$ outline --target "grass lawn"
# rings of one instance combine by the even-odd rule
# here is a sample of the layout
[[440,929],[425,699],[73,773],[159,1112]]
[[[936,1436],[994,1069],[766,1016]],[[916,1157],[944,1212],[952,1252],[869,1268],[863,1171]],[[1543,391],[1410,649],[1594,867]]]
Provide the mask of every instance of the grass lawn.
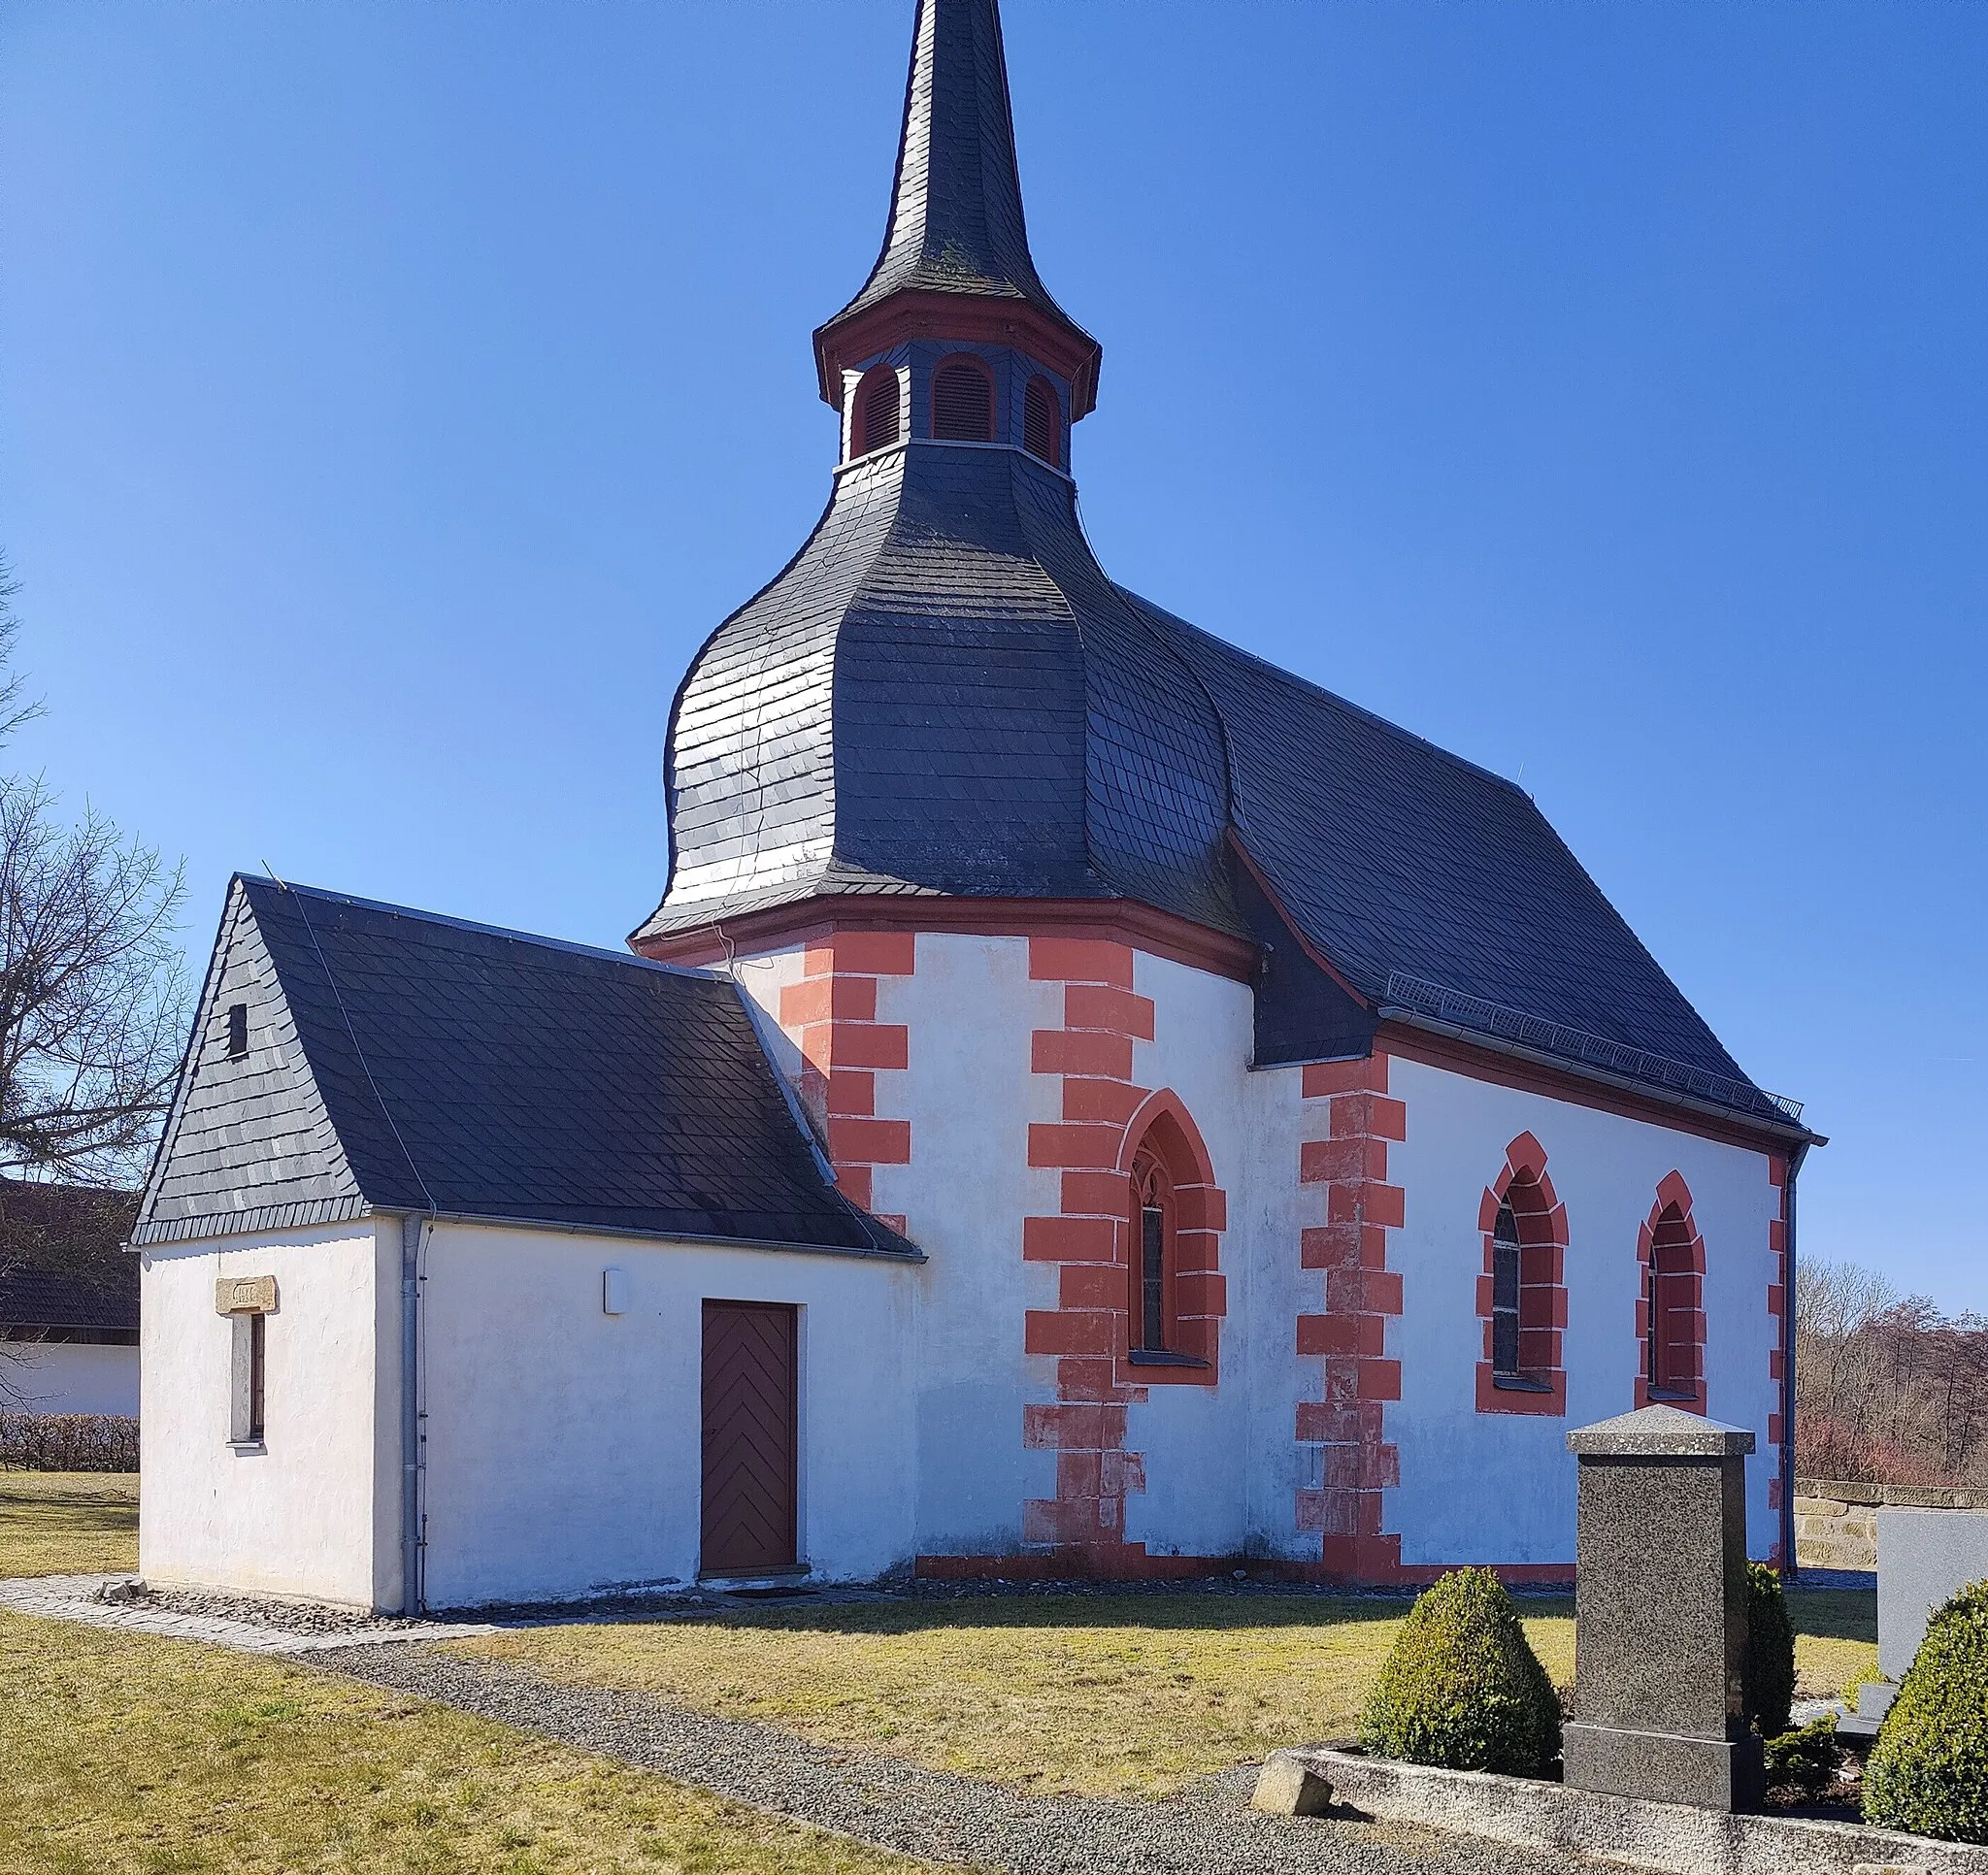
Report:
[[485,1721],[298,1667],[182,1643],[0,1614],[0,1875],[908,1875],[930,1866],[876,1852],[696,1793],[662,1777],[538,1740]]
[[[1401,1602],[1211,1593],[1168,1596],[1016,1597],[752,1611],[696,1620],[528,1629],[454,1643],[457,1652],[499,1658],[563,1681],[642,1690],[704,1711],[773,1724],[826,1745],[890,1753],[926,1765],[1054,1791],[1158,1795],[1283,1745],[1347,1736],[1404,1613]],[[1837,1593],[1793,1597],[1804,1690],[1834,1692],[1849,1674],[1874,1668],[1874,1597]],[[1557,1684],[1571,1681],[1574,1657],[1571,1601],[1527,1598],[1520,1603],[1529,1637]]]
[[137,1570],[138,1476],[119,1473],[51,1473],[0,1470],[0,1577],[48,1574],[126,1572]]

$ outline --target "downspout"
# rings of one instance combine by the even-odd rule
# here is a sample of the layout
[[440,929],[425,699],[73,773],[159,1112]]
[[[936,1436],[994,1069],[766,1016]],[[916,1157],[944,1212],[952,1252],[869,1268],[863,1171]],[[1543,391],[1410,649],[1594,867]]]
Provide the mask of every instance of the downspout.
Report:
[[402,1614],[412,1616],[424,1612],[422,1504],[422,1437],[419,1394],[419,1256],[427,1221],[421,1214],[408,1214],[401,1220],[401,1517],[403,1590]]
[[1783,1243],[1782,1412],[1783,1430],[1780,1451],[1781,1498],[1779,1509],[1783,1580],[1796,1583],[1800,1578],[1796,1548],[1795,1474],[1796,1453],[1796,1370],[1797,1277],[1796,1251],[1797,1175],[1809,1147],[1805,1140],[1792,1148],[1786,1173]]

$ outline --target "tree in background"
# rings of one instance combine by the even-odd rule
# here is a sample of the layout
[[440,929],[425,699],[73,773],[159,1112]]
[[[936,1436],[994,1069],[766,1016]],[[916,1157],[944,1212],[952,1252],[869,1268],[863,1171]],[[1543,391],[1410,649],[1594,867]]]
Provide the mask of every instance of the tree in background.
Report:
[[1818,1261],[1800,1266],[1796,1288],[1797,1475],[1896,1485],[1988,1484],[1988,1318],[1971,1313],[1949,1317],[1925,1296],[1902,1297],[1881,1275],[1851,1263]]
[[[176,1081],[189,1020],[189,981],[175,931],[183,887],[180,870],[88,806],[73,825],[59,817],[55,799],[39,776],[0,775],[0,1172],[18,1179],[119,1191],[142,1180]],[[19,627],[9,602],[17,588],[0,562],[0,741],[41,711],[10,666]],[[0,1238],[0,1280],[24,1252]],[[0,1339],[0,1394],[8,1394],[9,1345]]]

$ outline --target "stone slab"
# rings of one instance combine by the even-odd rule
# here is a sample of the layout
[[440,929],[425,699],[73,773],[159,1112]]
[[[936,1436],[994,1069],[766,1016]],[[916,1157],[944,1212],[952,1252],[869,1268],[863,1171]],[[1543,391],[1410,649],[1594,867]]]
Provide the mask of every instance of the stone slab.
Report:
[[1944,1842],[1849,1824],[1727,1813],[1577,1790],[1557,1783],[1417,1766],[1320,1747],[1276,1754],[1314,1769],[1333,1785],[1339,1805],[1367,1817],[1478,1837],[1525,1849],[1581,1856],[1665,1875],[1859,1875],[1871,1869],[1910,1869],[1922,1875],[1988,1875],[1988,1848]]
[[1571,1431],[1566,1435],[1567,1448],[1579,1458],[1738,1458],[1753,1454],[1756,1434],[1750,1430],[1729,1426],[1671,1405],[1656,1404]]
[[1877,1511],[1878,1617],[1879,1667],[1887,1679],[1901,1680],[1924,1637],[1929,1615],[1964,1586],[1988,1578],[1988,1511],[1886,1507]]
[[1765,1793],[1761,1741],[1749,1735],[1738,1741],[1570,1722],[1563,1727],[1563,1760],[1567,1784],[1583,1790],[1634,1797],[1658,1790],[1670,1800],[1725,1811],[1756,1807]]

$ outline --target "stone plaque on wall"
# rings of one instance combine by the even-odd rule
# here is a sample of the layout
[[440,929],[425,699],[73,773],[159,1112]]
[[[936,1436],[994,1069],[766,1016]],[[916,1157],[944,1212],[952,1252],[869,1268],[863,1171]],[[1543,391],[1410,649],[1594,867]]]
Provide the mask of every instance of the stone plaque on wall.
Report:
[[264,1276],[221,1278],[215,1282],[215,1311],[220,1315],[274,1312],[278,1305],[277,1281],[273,1274]]

